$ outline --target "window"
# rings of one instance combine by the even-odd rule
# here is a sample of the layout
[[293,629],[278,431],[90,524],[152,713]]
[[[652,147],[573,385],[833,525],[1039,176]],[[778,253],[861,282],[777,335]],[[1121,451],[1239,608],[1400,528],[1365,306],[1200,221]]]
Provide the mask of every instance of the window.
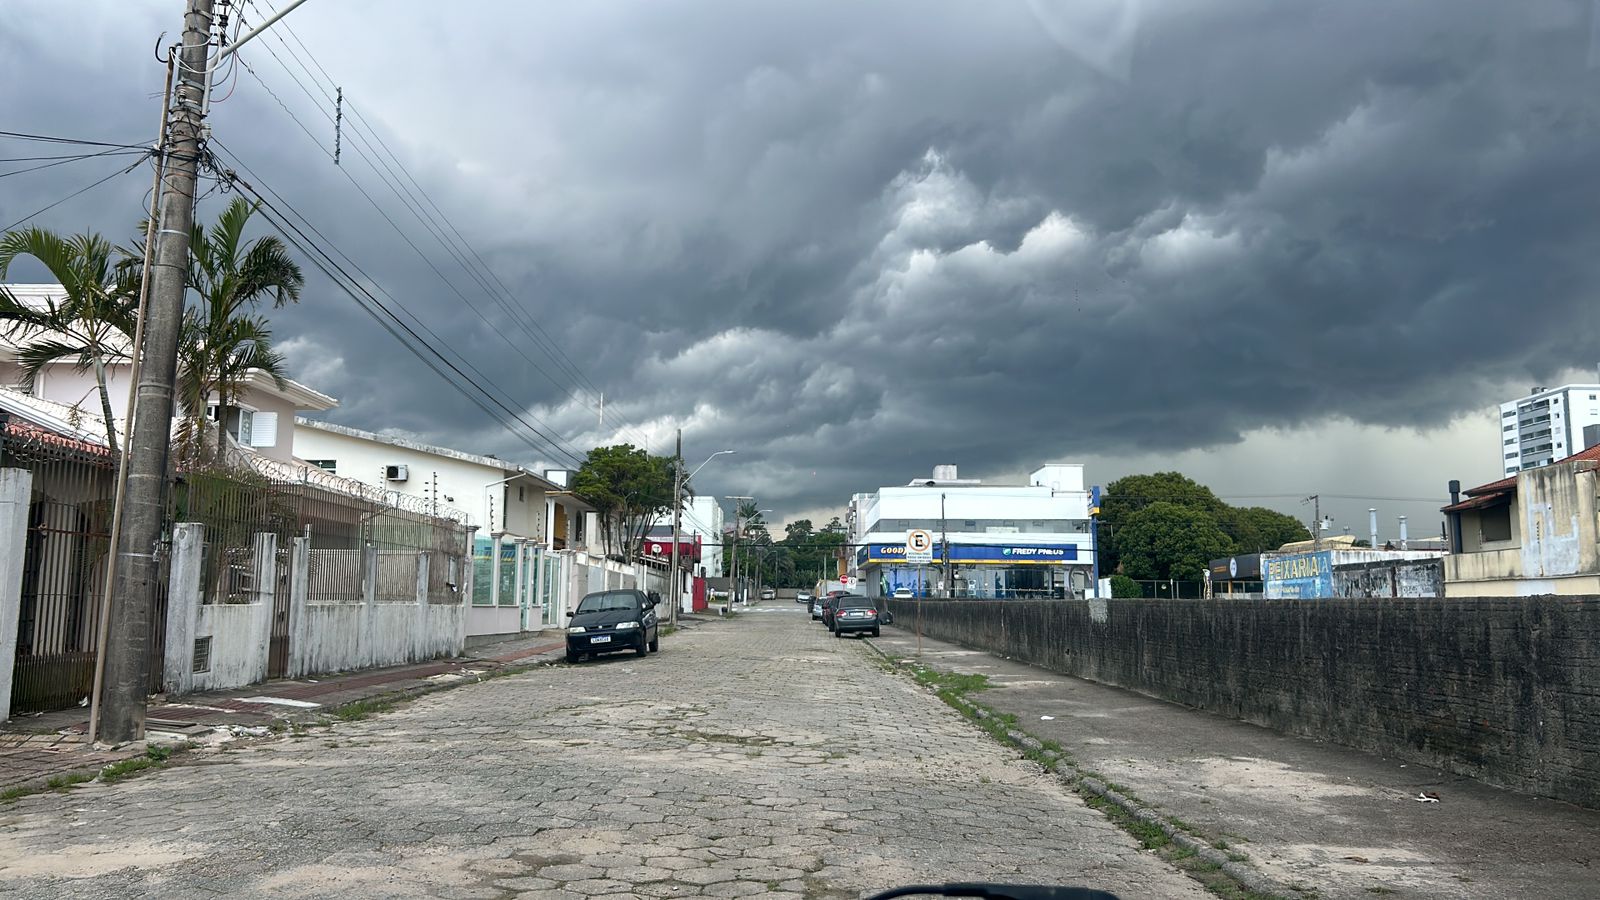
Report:
[[254,412],[249,410],[239,410],[237,421],[237,427],[234,432],[239,444],[246,446],[253,446],[252,440]]
[[1479,516],[1479,525],[1481,540],[1486,543],[1496,541],[1508,541],[1512,539],[1510,509],[1509,504],[1499,507],[1483,510]]
[[519,485],[517,495],[518,502],[525,502],[525,487]]
[[307,460],[308,463],[319,468],[333,473],[337,473],[337,461],[332,459],[315,459],[311,460]]
[[1505,459],[1512,460],[1517,458],[1518,454],[1514,452],[1505,454]]
[[[1505,410],[1502,414],[1503,418],[1507,417],[1511,417],[1515,415],[1515,410]],[[1596,399],[1592,394],[1590,399]]]
[[1503,431],[1512,431],[1515,427],[1514,423],[1512,424],[1508,424],[1503,427]]

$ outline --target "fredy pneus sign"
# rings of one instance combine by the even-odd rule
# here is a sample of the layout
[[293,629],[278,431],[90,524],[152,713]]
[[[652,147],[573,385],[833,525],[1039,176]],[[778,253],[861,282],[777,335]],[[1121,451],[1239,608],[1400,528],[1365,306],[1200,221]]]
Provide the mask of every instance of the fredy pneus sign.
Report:
[[[989,545],[951,544],[949,560],[952,564],[1041,565],[1057,564],[1078,560],[1078,548],[1076,544],[1054,545]],[[870,544],[857,548],[857,564],[878,563],[907,563],[906,545],[900,544]],[[941,564],[944,560],[942,545],[936,544],[932,550],[933,565]]]

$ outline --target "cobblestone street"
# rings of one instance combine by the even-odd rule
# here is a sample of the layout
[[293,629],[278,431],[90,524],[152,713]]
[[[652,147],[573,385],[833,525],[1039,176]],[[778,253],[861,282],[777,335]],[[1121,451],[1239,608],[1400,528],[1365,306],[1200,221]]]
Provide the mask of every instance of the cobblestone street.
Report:
[[711,896],[849,897],[898,884],[981,879],[1087,885],[1134,897],[1209,897],[1055,782],[983,734],[909,679],[885,671],[865,642],[835,639],[788,602],[663,638],[659,656],[623,655],[577,666],[557,666],[426,696],[396,711],[230,752],[193,754],[181,765],[126,782],[30,796],[0,809],[0,891],[29,897],[232,896],[448,897]]

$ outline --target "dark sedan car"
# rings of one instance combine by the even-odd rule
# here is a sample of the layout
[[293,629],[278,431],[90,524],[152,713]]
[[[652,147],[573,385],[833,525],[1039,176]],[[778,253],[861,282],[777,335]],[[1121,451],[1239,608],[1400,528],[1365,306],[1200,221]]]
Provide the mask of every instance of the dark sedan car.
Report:
[[825,627],[832,629],[833,625],[833,615],[838,599],[842,596],[848,595],[846,591],[835,590],[827,592],[820,600],[821,610],[821,618]]
[[869,633],[875,637],[880,635],[880,618],[873,599],[868,597],[856,595],[847,595],[837,599],[832,629],[836,638],[842,638],[845,633]]
[[641,656],[659,650],[659,630],[655,604],[645,593],[635,590],[614,590],[587,594],[580,602],[577,608],[570,616],[567,639],[567,662],[577,662],[586,656],[593,657],[600,653],[632,650]]

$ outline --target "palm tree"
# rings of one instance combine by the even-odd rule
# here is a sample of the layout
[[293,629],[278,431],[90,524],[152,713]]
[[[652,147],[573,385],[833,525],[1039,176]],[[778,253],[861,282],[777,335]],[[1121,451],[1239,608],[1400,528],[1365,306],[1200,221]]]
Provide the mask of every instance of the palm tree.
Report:
[[137,270],[112,260],[115,248],[95,232],[65,238],[39,227],[7,233],[0,240],[0,279],[4,279],[11,264],[18,256],[34,256],[63,287],[63,299],[47,298],[42,309],[24,303],[0,286],[0,331],[19,345],[18,359],[24,374],[22,386],[31,391],[38,374],[48,366],[70,359],[79,372],[94,370],[109,447],[114,458],[118,451],[106,374],[106,363],[129,360],[135,328],[140,284]]
[[258,206],[236,197],[207,232],[198,222],[194,228],[188,286],[198,295],[199,303],[186,311],[181,349],[182,364],[180,396],[190,423],[190,441],[201,439],[208,405],[214,396],[218,405],[218,463],[224,459],[226,440],[222,437],[229,417],[251,370],[260,370],[282,386],[283,357],[272,350],[266,319],[249,314],[269,295],[275,308],[297,301],[305,280],[301,271],[277,236],[264,236],[248,242],[243,237],[246,224]]

